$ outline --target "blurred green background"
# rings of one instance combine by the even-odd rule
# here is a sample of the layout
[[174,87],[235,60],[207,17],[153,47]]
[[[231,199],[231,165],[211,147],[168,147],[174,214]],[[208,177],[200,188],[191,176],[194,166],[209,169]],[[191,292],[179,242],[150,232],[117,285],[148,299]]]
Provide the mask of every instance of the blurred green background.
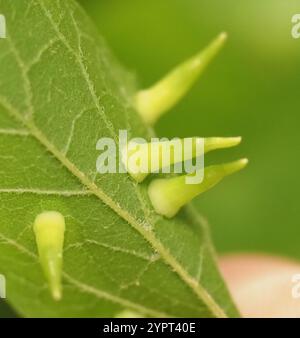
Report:
[[218,252],[247,251],[263,251],[300,258],[300,231],[299,210],[300,167],[298,129],[300,122],[300,40],[294,40],[291,35],[291,17],[300,11],[300,0],[253,0],[249,1],[231,0],[224,1],[212,0],[80,0],[119,59],[125,66],[135,72],[142,87],[151,85],[175,65],[192,55],[204,46],[221,31],[228,31],[229,39],[225,48],[186,98],[159,122],[156,128],[159,136],[243,136],[243,145],[233,150],[226,150],[206,157],[207,162],[225,161],[247,156],[250,161],[249,167],[244,171],[229,178],[213,190],[198,198],[196,204],[212,225],[212,232]]

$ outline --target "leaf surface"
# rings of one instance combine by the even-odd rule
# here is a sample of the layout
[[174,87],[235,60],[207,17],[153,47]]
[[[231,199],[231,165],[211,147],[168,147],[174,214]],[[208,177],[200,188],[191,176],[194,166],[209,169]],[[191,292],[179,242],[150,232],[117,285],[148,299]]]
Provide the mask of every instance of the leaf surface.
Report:
[[[6,15],[8,38],[0,41],[0,270],[7,277],[7,294],[9,303],[23,316],[110,317],[127,308],[148,316],[159,317],[238,316],[217,268],[205,221],[189,207],[172,220],[167,220],[155,214],[146,194],[146,184],[138,185],[125,174],[98,175],[95,166],[99,153],[96,149],[97,140],[102,137],[111,137],[118,141],[118,130],[127,129],[130,137],[149,137],[152,133],[143,124],[131,105],[131,98],[135,88],[134,78],[119,65],[82,9],[72,0],[0,0],[0,12]],[[65,216],[67,229],[64,248],[63,299],[58,303],[52,300],[38,260],[32,225],[37,214],[46,210],[57,210]]]

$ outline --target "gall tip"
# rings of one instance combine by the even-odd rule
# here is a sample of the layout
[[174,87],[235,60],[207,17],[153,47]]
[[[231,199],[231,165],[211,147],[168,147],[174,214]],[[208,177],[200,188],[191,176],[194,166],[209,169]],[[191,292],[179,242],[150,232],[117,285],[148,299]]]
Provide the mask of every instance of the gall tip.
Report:
[[54,223],[55,225],[60,224],[64,231],[65,226],[65,222],[64,218],[62,214],[56,211],[45,211],[37,216],[34,223],[34,231],[36,232],[40,230],[42,228],[53,227]]
[[224,42],[228,39],[228,35],[227,32],[221,32],[218,37],[218,38],[220,41],[224,41]]
[[210,137],[204,139],[205,148],[205,152],[209,152],[213,150],[228,148],[236,146],[240,144],[242,140],[242,138],[240,137]]
[[244,158],[240,160],[239,161],[242,167],[243,168],[247,166],[249,162],[248,158]]
[[236,146],[240,144],[242,140],[242,137],[238,136],[240,137],[231,137],[223,138],[224,145],[224,149],[225,147],[227,148]]
[[51,292],[52,296],[55,301],[60,301],[62,298],[62,293],[61,288],[57,286],[52,286],[51,284],[50,288],[51,286]]
[[240,136],[236,137],[229,137],[228,140],[229,138],[232,142],[233,143],[236,145],[240,144],[242,140],[242,137]]
[[224,168],[226,175],[230,175],[243,169],[246,167],[249,161],[247,158],[243,158],[243,159],[238,160],[230,163],[224,164]]

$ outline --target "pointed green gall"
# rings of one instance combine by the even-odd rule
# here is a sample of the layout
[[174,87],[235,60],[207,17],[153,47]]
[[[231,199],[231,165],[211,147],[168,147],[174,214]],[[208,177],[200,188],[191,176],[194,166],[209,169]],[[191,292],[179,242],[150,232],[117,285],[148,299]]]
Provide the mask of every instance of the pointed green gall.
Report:
[[41,265],[48,282],[52,295],[55,300],[60,300],[62,296],[62,286],[61,281],[62,271],[63,249],[65,226],[65,219],[59,212],[53,211],[48,211],[40,214],[36,217],[33,228],[35,233],[36,241]]
[[198,195],[208,190],[214,186],[225,177],[244,168],[248,164],[248,159],[242,159],[237,161],[220,165],[215,165],[205,168],[203,181],[199,184],[186,184],[185,175],[173,178],[165,179],[156,179],[151,182],[148,189],[148,193],[153,206],[157,213],[170,218],[174,216],[180,209]]
[[146,123],[152,125],[167,111],[173,107],[189,90],[211,61],[223,45],[227,37],[227,33],[221,33],[208,47],[190,59],[175,68],[161,80],[148,89],[142,90],[137,93],[134,99],[134,105]]
[[[195,137],[182,139],[176,138],[172,140],[159,140],[155,142],[143,143],[138,143],[132,141],[128,143],[127,148],[124,148],[122,152],[122,161],[127,171],[137,182],[141,182],[151,173],[156,173],[160,172],[167,173],[171,173],[171,166],[200,156],[214,150],[232,147],[238,145],[241,141],[241,137],[230,137],[224,138],[218,137],[204,138]],[[181,164],[177,169],[173,169],[175,173],[180,173],[184,172]]]

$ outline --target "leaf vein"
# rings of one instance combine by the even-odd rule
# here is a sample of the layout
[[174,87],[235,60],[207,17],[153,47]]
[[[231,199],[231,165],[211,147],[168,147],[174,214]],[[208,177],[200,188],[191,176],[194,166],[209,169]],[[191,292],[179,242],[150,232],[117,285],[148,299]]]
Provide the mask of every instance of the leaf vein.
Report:
[[[100,299],[105,299],[114,303],[119,304],[127,308],[131,308],[143,314],[156,317],[170,317],[170,315],[144,306],[121,297],[116,296],[107,292],[81,282],[71,276],[65,272],[63,272],[64,279],[76,287],[82,292],[88,293],[93,295]],[[38,257],[32,252],[22,245],[14,240],[7,237],[0,232],[0,239],[6,243],[12,246],[19,251],[25,254],[36,261],[38,261]]]

